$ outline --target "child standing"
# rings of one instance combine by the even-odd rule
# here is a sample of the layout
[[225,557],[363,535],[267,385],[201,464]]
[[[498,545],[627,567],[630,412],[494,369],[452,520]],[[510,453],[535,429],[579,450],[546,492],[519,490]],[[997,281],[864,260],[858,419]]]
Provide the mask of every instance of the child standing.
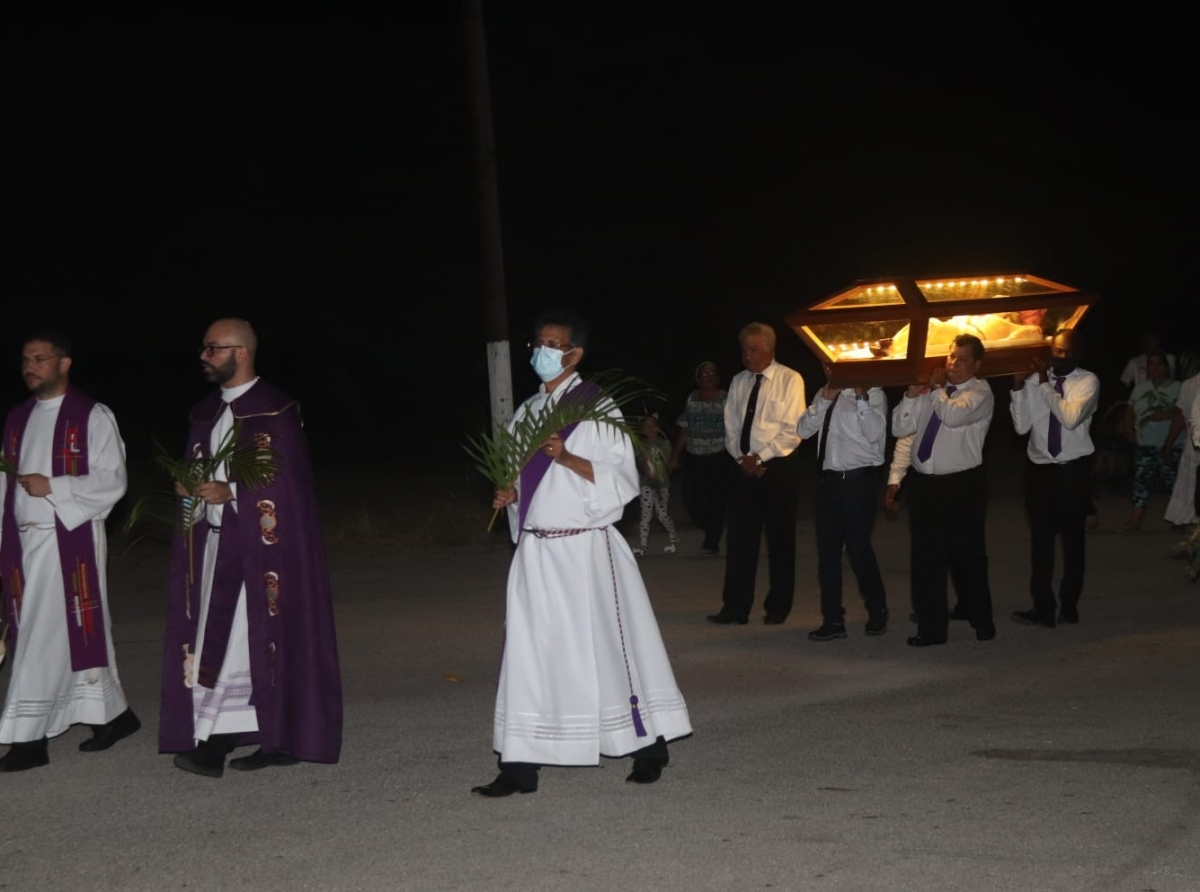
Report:
[[671,449],[670,443],[659,427],[658,413],[645,416],[642,424],[643,438],[637,449],[637,461],[641,485],[639,536],[639,546],[632,551],[638,558],[646,555],[651,521],[656,516],[669,535],[669,544],[663,548],[666,554],[676,553],[679,540],[674,523],[668,511],[670,482],[668,460]]

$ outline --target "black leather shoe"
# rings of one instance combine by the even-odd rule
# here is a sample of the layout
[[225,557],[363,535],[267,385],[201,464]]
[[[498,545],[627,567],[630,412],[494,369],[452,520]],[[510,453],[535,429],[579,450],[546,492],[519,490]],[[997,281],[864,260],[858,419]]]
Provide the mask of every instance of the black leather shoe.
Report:
[[976,629],[976,639],[980,641],[988,641],[993,640],[996,636],[996,627],[993,625],[980,629]]
[[868,636],[879,636],[885,634],[887,630],[888,620],[888,614],[885,610],[884,612],[870,616],[865,626],[864,634]]
[[1012,621],[1022,625],[1039,626],[1047,628],[1054,628],[1056,624],[1054,619],[1044,617],[1035,610],[1030,610],[1026,611],[1014,611],[1011,615]]
[[936,645],[943,645],[947,643],[945,639],[938,640],[917,635],[909,637],[906,642],[908,646],[917,647],[926,647]]
[[720,625],[737,624],[747,624],[748,618],[736,618],[724,611],[721,611],[706,618],[708,622]]
[[808,634],[808,639],[812,641],[817,641],[821,642],[847,638],[848,636],[845,625],[841,623],[835,623],[825,622],[821,627],[813,631]]
[[213,735],[191,750],[176,754],[173,761],[177,768],[206,777],[219,778],[223,776],[226,758],[233,747],[234,735]]
[[470,793],[489,798],[501,798],[517,793],[526,794],[536,792],[536,787],[529,789],[524,788],[512,777],[502,772],[491,784],[473,787]]
[[48,742],[46,738],[34,741],[13,743],[5,756],[0,759],[0,772],[17,772],[44,766],[49,764],[48,747]]
[[657,782],[661,777],[664,765],[662,761],[646,759],[634,759],[633,769],[626,779],[626,783],[649,784]]
[[1060,610],[1057,621],[1064,624],[1079,624],[1079,616],[1077,608],[1064,606]]
[[228,767],[235,770],[244,771],[252,771],[275,766],[290,766],[298,764],[301,760],[297,758],[281,752],[264,753],[261,748],[249,755],[229,760]]
[[174,755],[173,763],[176,767],[194,774],[215,778],[223,778],[224,768],[224,756],[219,756],[201,748],[197,748]]
[[120,740],[133,734],[141,729],[141,722],[128,707],[125,711],[108,723],[93,727],[93,736],[79,744],[79,750],[85,752],[94,752],[108,749]]
[[784,623],[787,618],[768,614],[764,616],[763,621],[764,625],[780,625]]

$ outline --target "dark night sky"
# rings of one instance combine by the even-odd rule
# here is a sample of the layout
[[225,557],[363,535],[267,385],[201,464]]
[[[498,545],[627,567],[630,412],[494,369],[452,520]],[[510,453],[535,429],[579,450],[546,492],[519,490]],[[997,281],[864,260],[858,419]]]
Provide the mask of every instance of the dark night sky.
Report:
[[[524,343],[532,316],[548,305],[576,306],[595,329],[588,366],[630,368],[680,400],[701,358],[736,371],[736,328],[754,318],[780,329],[780,356],[816,382],[815,362],[781,318],[863,276],[1025,271],[1101,293],[1088,321],[1091,366],[1112,380],[1146,324],[1163,326],[1176,350],[1193,347],[1189,286],[1197,275],[1197,152],[1185,37],[1127,10],[1121,20],[971,11],[970,15],[798,10],[799,4],[755,4],[713,15],[680,4],[674,14],[608,6],[594,16],[553,3],[496,13],[485,1],[510,323],[514,344]],[[374,18],[224,19],[177,15],[145,19],[16,19],[4,34],[5,251],[3,349],[17,356],[22,331],[39,322],[64,325],[78,341],[76,379],[116,409],[133,457],[148,450],[149,438],[181,440],[187,405],[204,392],[193,351],[210,319],[234,313],[254,321],[263,342],[260,369],[302,400],[317,450],[345,451],[349,442],[417,443],[414,431],[440,428],[443,443],[483,428],[488,410],[473,164],[462,33],[455,3]],[[518,355],[513,385],[519,401],[537,383]],[[0,390],[6,407],[23,394],[13,365]]]

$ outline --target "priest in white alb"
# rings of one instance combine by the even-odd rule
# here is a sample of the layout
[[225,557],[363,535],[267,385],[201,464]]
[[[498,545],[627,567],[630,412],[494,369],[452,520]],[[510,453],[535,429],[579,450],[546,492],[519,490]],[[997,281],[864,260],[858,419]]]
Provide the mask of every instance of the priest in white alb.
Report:
[[49,764],[48,741],[78,723],[92,725],[92,735],[78,746],[84,753],[104,750],[141,727],[128,705],[117,674],[107,597],[105,519],[126,491],[125,449],[112,411],[68,383],[72,349],[66,337],[52,331],[31,336],[23,345],[22,375],[32,396],[9,412],[3,430],[3,451],[7,473],[0,475],[0,576],[2,580],[7,657],[11,660],[11,676],[0,724],[0,743],[10,747],[0,762],[0,773],[26,770]]
[[[657,781],[668,762],[667,742],[692,734],[686,705],[675,681],[651,604],[631,548],[614,526],[640,490],[633,445],[628,436],[607,423],[584,420],[549,436],[521,473],[516,485],[496,492],[493,506],[507,508],[512,536],[517,545],[508,577],[505,642],[494,716],[493,744],[501,772],[492,783],[471,789],[474,794],[492,798],[536,791],[540,766],[595,766],[601,757],[634,759],[628,783],[647,784]],[[598,389],[576,373],[588,340],[583,321],[569,314],[549,314],[538,321],[531,362],[544,385],[516,411],[514,425],[527,415],[566,400],[597,400]]]

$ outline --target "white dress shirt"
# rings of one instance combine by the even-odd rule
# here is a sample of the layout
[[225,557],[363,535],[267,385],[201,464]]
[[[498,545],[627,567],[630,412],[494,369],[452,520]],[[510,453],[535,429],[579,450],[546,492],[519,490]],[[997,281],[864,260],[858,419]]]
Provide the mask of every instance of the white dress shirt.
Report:
[[[800,445],[801,439],[796,430],[797,422],[806,408],[803,379],[799,372],[773,361],[764,370],[750,435],[750,448],[748,454],[756,454],[764,462],[789,455]],[[744,369],[734,377],[729,387],[725,408],[725,441],[727,451],[737,460],[743,455],[740,445],[742,426],[748,399],[755,382],[756,374]]]
[[907,473],[912,461],[912,457],[914,434],[897,437],[894,445],[892,462],[889,467],[887,485],[900,485]]
[[[957,387],[952,396],[939,386],[915,397],[904,395],[893,411],[892,430],[897,437],[915,434],[910,466],[919,473],[941,475],[961,472],[981,465],[983,445],[993,415],[994,396],[989,383],[973,377]],[[930,457],[923,461],[917,456],[927,423],[936,413],[941,423]]]
[[865,399],[859,400],[853,388],[842,389],[832,401],[825,398],[824,388],[818,389],[813,401],[799,419],[796,431],[802,439],[818,438],[818,448],[826,414],[832,402],[834,408],[829,427],[822,470],[847,471],[865,467],[878,467],[884,463],[887,428],[887,400],[882,388],[875,387],[868,390]]
[[[1034,374],[1027,379],[1024,388],[1011,392],[1010,411],[1016,432],[1021,435],[1029,433],[1027,452],[1031,461],[1037,464],[1066,463],[1093,453],[1094,447],[1090,434],[1090,422],[1098,404],[1101,383],[1094,373],[1078,368],[1063,378],[1063,395],[1059,395],[1054,384],[1059,379],[1052,374],[1047,382],[1038,384],[1038,375]],[[1047,439],[1051,414],[1061,422],[1061,451],[1056,457],[1049,454]]]

